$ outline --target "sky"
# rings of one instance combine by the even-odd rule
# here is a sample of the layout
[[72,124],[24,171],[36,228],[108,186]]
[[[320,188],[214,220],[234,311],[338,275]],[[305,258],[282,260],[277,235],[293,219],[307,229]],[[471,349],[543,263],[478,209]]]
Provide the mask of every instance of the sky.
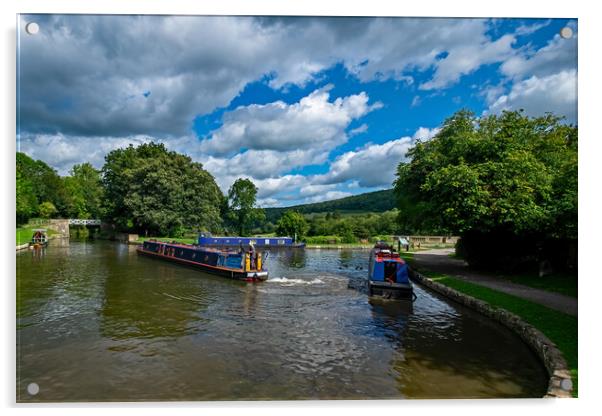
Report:
[[[17,74],[17,150],[47,163],[66,176],[74,164],[89,162],[99,169],[110,150],[152,141],[164,143],[167,148],[188,155],[210,172],[224,193],[238,177],[250,178],[258,188],[258,204],[263,207],[284,206],[328,200],[392,187],[397,165],[406,160],[406,152],[419,140],[431,140],[444,120],[460,109],[469,109],[479,116],[520,109],[534,117],[549,112],[564,117],[566,123],[577,124],[577,21],[573,19],[491,19],[296,17],[25,15],[19,16]],[[25,25],[33,20],[41,28],[35,36],[25,33]],[[574,34],[568,40],[558,35],[563,27],[571,28]]]

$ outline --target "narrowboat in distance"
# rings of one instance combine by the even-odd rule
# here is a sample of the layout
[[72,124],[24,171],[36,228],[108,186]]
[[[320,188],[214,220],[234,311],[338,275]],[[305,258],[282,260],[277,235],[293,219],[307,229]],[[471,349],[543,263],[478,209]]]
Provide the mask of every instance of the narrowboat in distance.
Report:
[[292,237],[251,237],[229,236],[213,236],[208,233],[201,233],[198,238],[198,245],[205,247],[239,247],[240,245],[247,246],[252,243],[255,247],[284,248],[304,248],[306,243],[296,243]]
[[34,248],[47,247],[49,241],[48,237],[46,233],[46,229],[35,229],[31,240],[29,243],[29,247]]
[[413,292],[413,286],[409,279],[408,267],[406,263],[392,247],[382,242],[377,242],[370,253],[369,268],[368,291],[370,296],[377,296],[386,299],[411,299],[415,296]]
[[155,240],[150,240],[137,247],[137,253],[143,255],[194,267],[209,273],[244,281],[251,282],[268,280],[268,273],[264,266],[267,258],[267,252],[259,253],[254,250],[242,251],[221,250],[210,248],[205,248],[194,245],[175,243],[168,243]]

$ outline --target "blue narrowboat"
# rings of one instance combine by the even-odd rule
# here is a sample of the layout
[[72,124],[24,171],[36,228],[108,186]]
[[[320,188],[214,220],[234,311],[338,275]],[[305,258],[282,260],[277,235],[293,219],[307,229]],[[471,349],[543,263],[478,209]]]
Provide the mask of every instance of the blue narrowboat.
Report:
[[265,262],[267,258],[267,252],[258,252],[254,250],[244,251],[221,250],[213,248],[205,248],[194,245],[175,243],[168,243],[149,239],[136,249],[139,254],[198,268],[206,272],[244,281],[263,281],[268,279],[268,273],[265,267]]
[[295,248],[301,248],[306,245],[303,243],[295,243],[292,237],[241,237],[237,236],[223,237],[218,237],[203,233],[198,236],[198,243],[200,246],[211,247],[234,247],[254,245],[256,247],[263,247],[276,248],[280,247]]
[[410,299],[413,295],[413,287],[409,279],[408,267],[406,263],[392,247],[379,241],[371,251],[369,262],[369,276],[368,283],[370,296],[376,296],[388,299]]

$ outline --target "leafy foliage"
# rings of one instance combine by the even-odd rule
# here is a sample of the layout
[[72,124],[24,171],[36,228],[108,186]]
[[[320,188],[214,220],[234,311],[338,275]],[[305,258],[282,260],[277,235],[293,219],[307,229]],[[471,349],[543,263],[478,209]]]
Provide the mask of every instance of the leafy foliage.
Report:
[[43,162],[34,160],[24,153],[17,151],[16,158],[16,205],[17,223],[25,223],[30,218],[38,213],[39,205],[44,202],[50,202],[56,209],[59,216],[67,216],[69,203],[69,195],[64,186],[62,179],[56,172],[56,171]]
[[46,201],[42,203],[41,203],[38,208],[38,212],[41,218],[45,218],[46,219],[50,218],[57,213],[57,209],[56,208],[52,202]]
[[84,219],[89,218],[101,218],[104,214],[102,206],[102,202],[104,192],[101,179],[100,172],[93,167],[90,163],[82,163],[84,164],[74,165],[71,171],[71,175],[64,178],[65,187],[70,197],[68,212],[71,217]]
[[161,144],[150,143],[135,147],[131,145],[127,148],[114,150],[107,155],[102,169],[105,192],[105,218],[112,222],[122,229],[132,228],[145,234],[179,236],[186,229],[217,231],[221,228],[220,210],[223,200],[223,196],[212,176],[202,168],[202,164],[193,162],[188,156],[169,151]]
[[262,221],[266,218],[263,209],[255,207],[257,191],[257,188],[250,179],[238,178],[230,188],[228,194],[228,217],[235,225],[238,231],[238,235],[243,236],[248,235],[249,227],[253,221]]
[[[484,252],[480,249],[478,257],[470,254],[478,247],[487,247],[486,240],[507,241],[527,255],[535,254],[535,246],[542,245],[547,239],[577,239],[577,128],[561,124],[559,118],[549,114],[542,117],[530,118],[518,111],[489,116],[478,119],[471,112],[462,110],[446,120],[440,132],[430,141],[417,143],[408,153],[411,162],[399,164],[394,190],[398,198],[400,213],[399,222],[403,228],[412,230],[437,229],[464,237],[467,260],[483,259]],[[533,246],[533,253],[526,253],[528,246]]]
[[276,231],[277,235],[284,235],[289,236],[296,237],[297,240],[302,240],[308,230],[309,227],[303,215],[295,211],[286,211],[281,217],[278,221]]

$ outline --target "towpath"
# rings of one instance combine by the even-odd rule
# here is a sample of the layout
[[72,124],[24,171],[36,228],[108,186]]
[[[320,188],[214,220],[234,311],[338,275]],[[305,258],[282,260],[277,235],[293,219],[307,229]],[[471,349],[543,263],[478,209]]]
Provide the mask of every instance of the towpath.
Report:
[[574,316],[578,315],[577,298],[572,297],[515,283],[494,275],[473,271],[469,269],[467,263],[462,260],[448,256],[454,252],[454,248],[450,249],[436,249],[418,252],[414,253],[414,264],[419,269],[423,269],[444,274],[467,281],[505,293],[540,304],[561,312]]

